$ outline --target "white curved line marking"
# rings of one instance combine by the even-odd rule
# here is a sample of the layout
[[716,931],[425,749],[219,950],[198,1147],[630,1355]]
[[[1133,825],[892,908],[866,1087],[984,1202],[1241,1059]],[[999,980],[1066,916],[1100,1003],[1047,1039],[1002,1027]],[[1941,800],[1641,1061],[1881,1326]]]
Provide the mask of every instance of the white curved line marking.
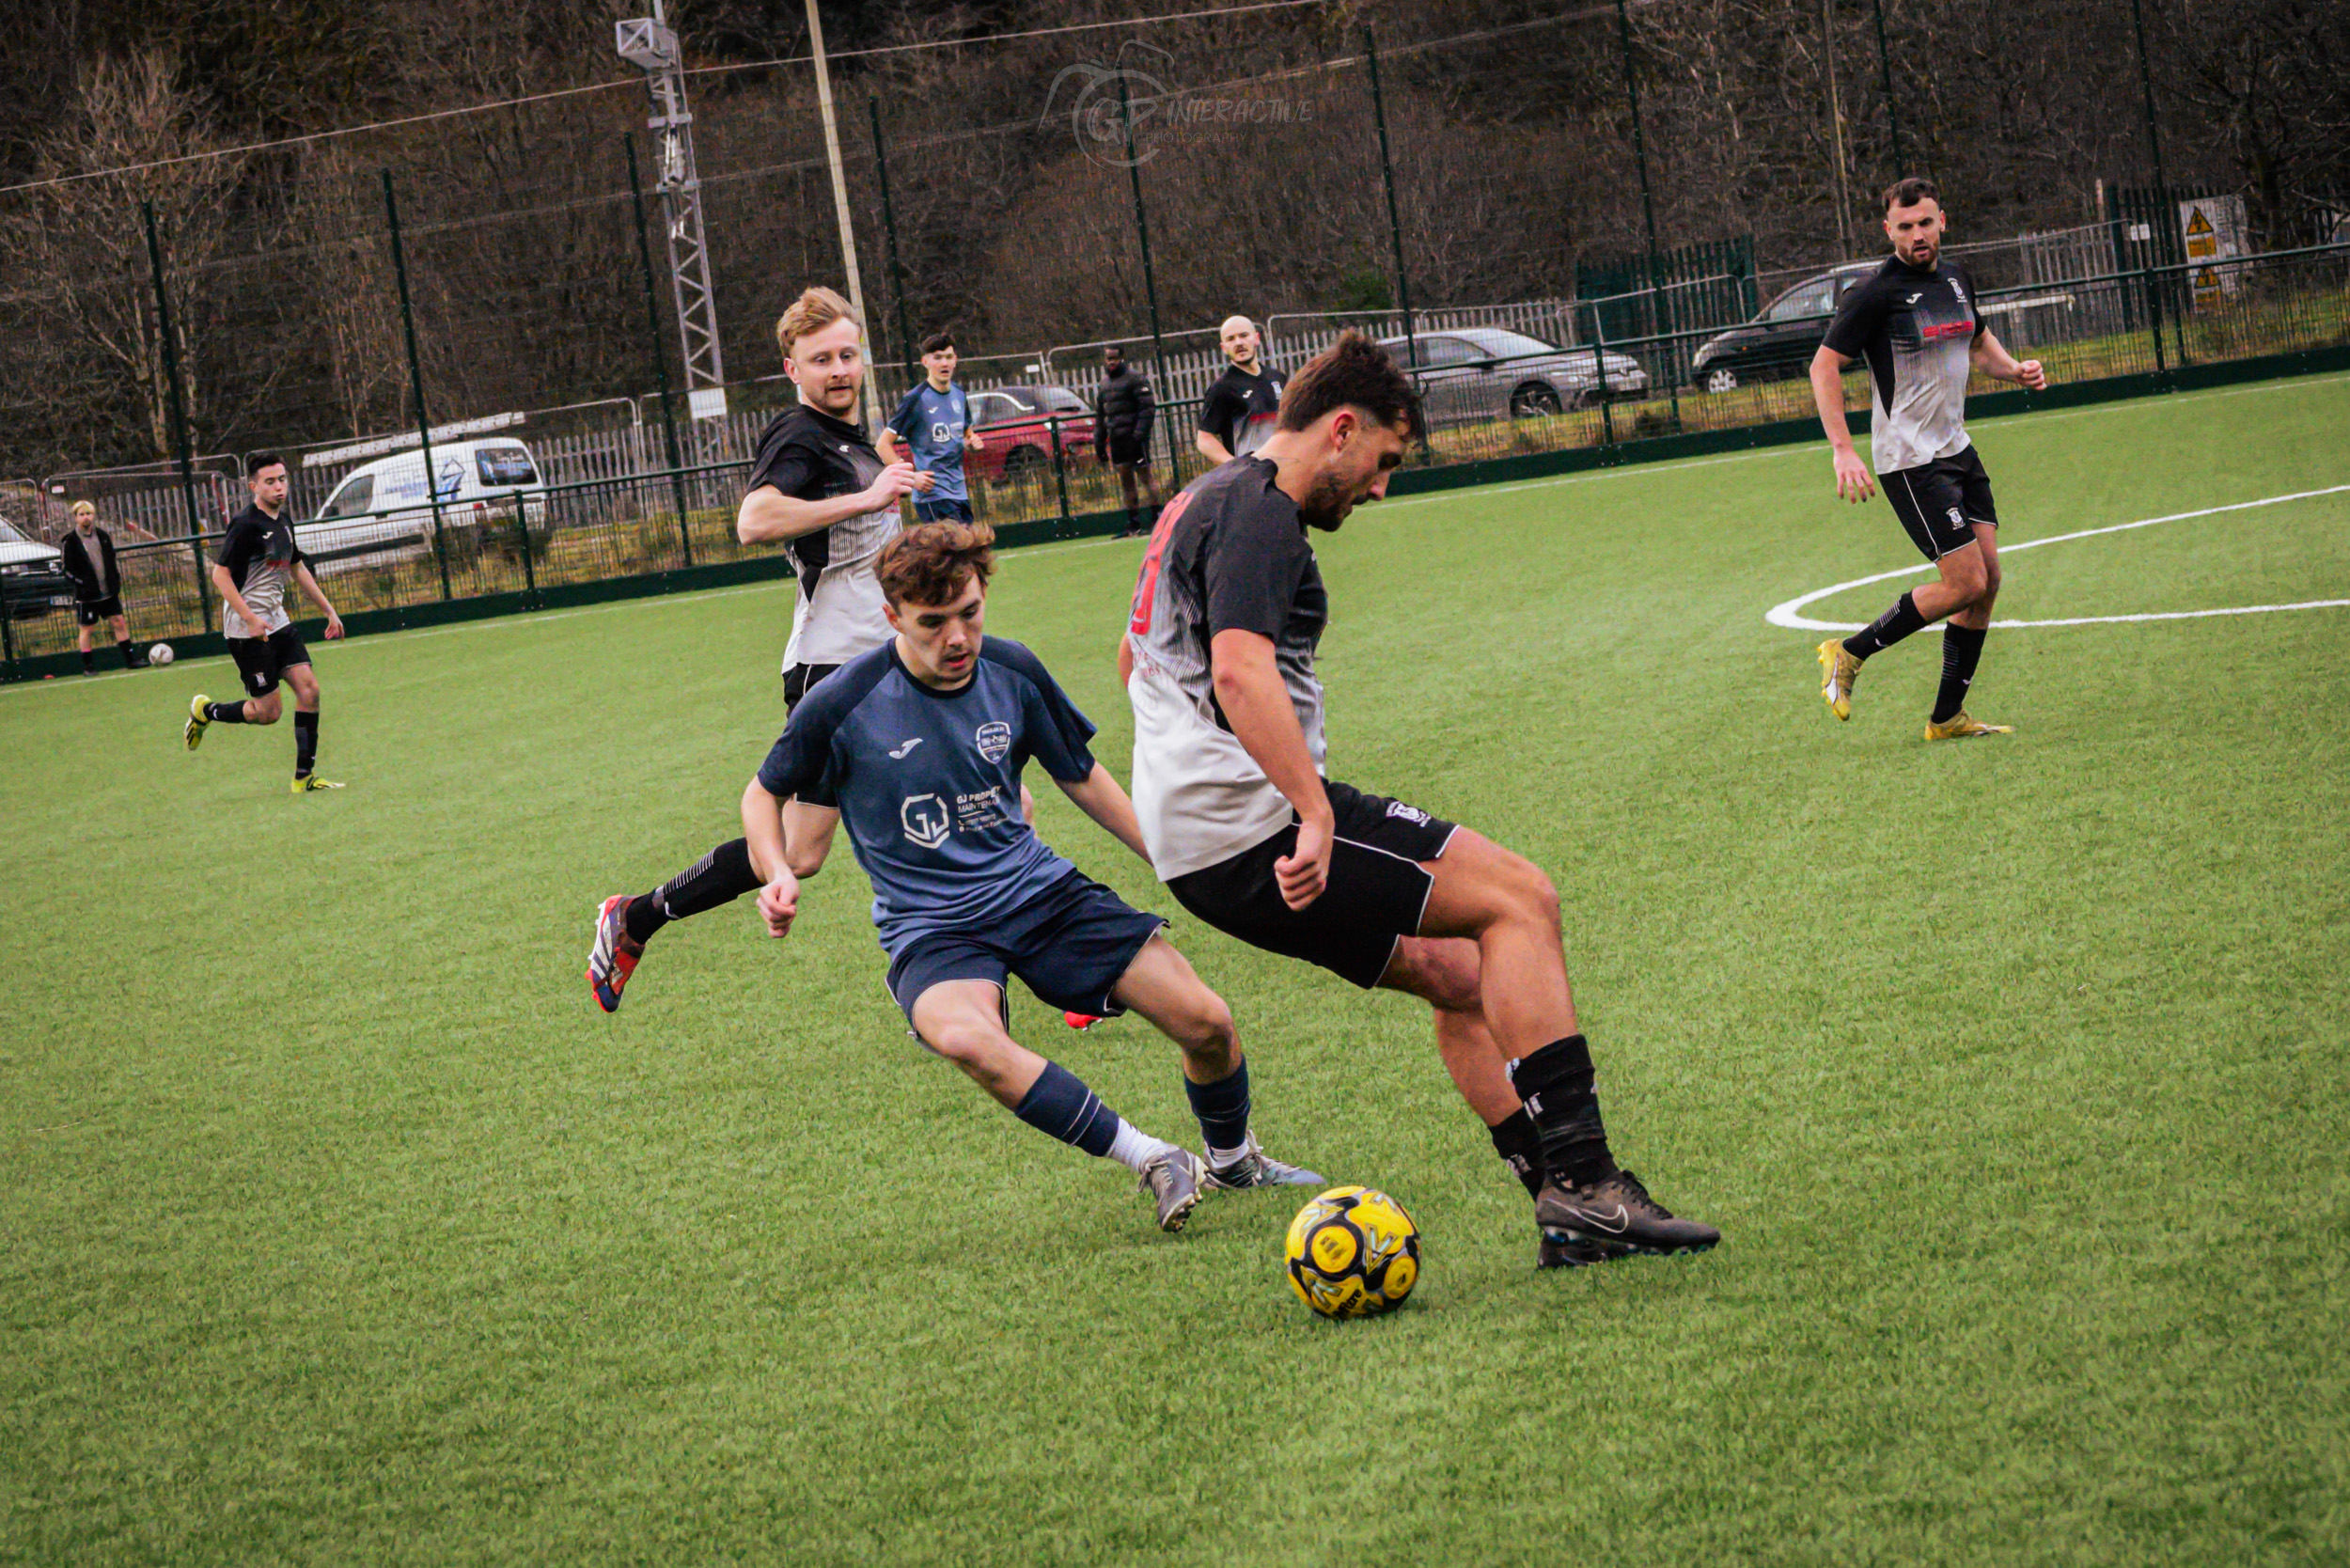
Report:
[[[2146,527],[2159,524],[2255,509],[2350,492],[2350,483],[2182,512],[2028,541],[2001,547],[2001,556],[2053,543]],[[2001,629],[2154,621],[2350,606],[2350,598],[2186,611],[2029,620],[1994,620],[1991,626]],[[1800,613],[1810,604],[1858,587],[1934,571],[1930,562],[1839,583],[1781,603],[1765,613],[1768,623],[1794,630],[1858,631],[1867,623],[1830,622],[1810,618]]]

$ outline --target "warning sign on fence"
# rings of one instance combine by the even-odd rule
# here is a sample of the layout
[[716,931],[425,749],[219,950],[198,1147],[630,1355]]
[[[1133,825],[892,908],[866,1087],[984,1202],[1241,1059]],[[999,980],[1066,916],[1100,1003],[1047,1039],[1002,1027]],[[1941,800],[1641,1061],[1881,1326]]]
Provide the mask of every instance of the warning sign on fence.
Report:
[[2200,309],[2237,291],[2239,268],[2217,264],[2245,255],[2246,209],[2242,196],[2199,197],[2179,203],[2185,256],[2190,266],[2189,275],[2196,306]]

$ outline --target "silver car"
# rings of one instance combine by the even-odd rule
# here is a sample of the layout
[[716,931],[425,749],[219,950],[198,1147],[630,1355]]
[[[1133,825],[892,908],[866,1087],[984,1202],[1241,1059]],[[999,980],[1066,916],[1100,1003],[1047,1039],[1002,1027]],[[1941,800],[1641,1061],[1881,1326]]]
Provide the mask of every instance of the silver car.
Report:
[[[1528,417],[1594,406],[1604,399],[1643,394],[1648,388],[1647,371],[1633,358],[1608,350],[1602,358],[1590,348],[1562,349],[1510,329],[1480,327],[1413,334],[1418,346],[1418,379],[1432,426],[1502,417]],[[1400,336],[1380,340],[1399,364],[1412,364],[1406,338]]]

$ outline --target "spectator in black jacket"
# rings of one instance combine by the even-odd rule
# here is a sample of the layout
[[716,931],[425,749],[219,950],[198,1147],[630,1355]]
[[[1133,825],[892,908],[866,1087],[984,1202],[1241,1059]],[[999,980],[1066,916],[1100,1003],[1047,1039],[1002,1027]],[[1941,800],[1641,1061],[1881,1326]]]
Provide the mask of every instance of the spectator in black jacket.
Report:
[[84,675],[95,675],[92,630],[102,619],[108,620],[125,668],[146,667],[148,660],[129,640],[126,617],[119,598],[121,580],[114,541],[109,531],[97,525],[95,506],[86,499],[73,504],[71,513],[74,526],[67,532],[60,545],[61,565],[73,581],[79,648]]
[[[1125,364],[1120,347],[1112,345],[1105,349],[1104,379],[1096,393],[1094,443],[1098,456],[1117,467],[1128,525],[1123,538],[1149,533],[1161,505],[1160,490],[1151,468],[1149,447],[1155,411],[1154,396],[1147,378]],[[1150,499],[1147,512],[1138,507],[1138,482]]]

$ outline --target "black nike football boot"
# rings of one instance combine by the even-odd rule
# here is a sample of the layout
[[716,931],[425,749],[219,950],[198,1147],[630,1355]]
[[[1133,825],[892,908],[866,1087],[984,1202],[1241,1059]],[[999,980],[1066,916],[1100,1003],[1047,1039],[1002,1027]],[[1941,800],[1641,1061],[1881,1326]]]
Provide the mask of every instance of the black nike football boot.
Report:
[[1536,1217],[1543,1234],[1540,1263],[1544,1267],[1577,1266],[1641,1254],[1667,1254],[1707,1251],[1719,1243],[1721,1233],[1714,1227],[1676,1217],[1651,1197],[1637,1176],[1627,1168],[1586,1187],[1547,1182],[1536,1200]]

